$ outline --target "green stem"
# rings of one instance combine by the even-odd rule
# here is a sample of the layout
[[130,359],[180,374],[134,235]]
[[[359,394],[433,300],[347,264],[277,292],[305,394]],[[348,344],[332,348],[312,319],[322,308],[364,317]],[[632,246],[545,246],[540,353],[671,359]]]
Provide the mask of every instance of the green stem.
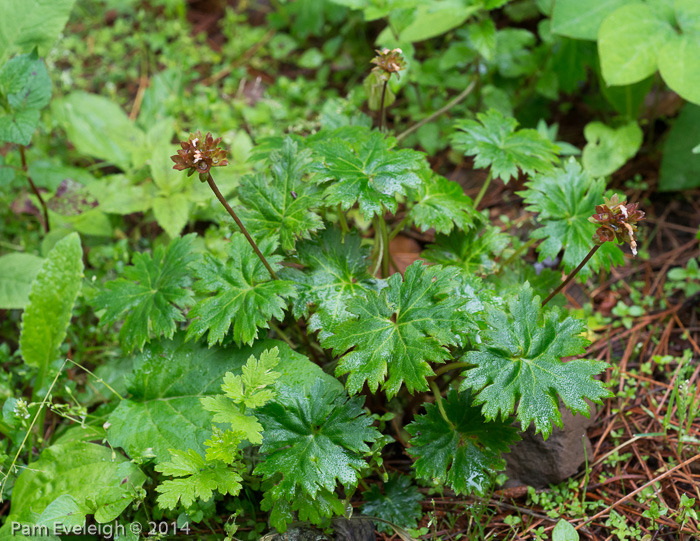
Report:
[[44,220],[43,227],[46,234],[50,231],[50,226],[47,206],[39,191],[30,176],[28,170],[25,152],[25,145],[19,145],[22,168],[30,185],[32,190],[38,199],[43,211]]
[[278,277],[270,265],[245,227],[219,190],[211,174],[209,174],[207,180],[209,186],[216,196],[219,201],[224,207],[233,219],[248,241],[261,261],[264,265],[273,279],[278,280]]
[[538,239],[531,239],[527,242],[522,244],[515,250],[513,254],[500,265],[497,274],[498,274],[517,258],[521,253],[526,252],[532,245],[536,243]]
[[435,398],[435,402],[439,410],[441,415],[451,428],[455,428],[453,423],[449,419],[444,408],[444,406],[441,393],[437,385],[434,380],[429,383],[432,392]]
[[547,298],[542,302],[542,308],[558,293],[564,289],[575,276],[586,264],[590,260],[600,247],[600,245],[595,245],[589,252],[583,260],[567,277],[555,290],[551,292]]
[[474,209],[478,209],[479,204],[482,200],[491,182],[492,178],[492,171],[489,171],[488,175],[483,185],[474,202]]
[[389,235],[387,240],[391,241],[405,228],[406,224],[410,221],[410,217],[408,212],[405,217],[397,224]]
[[386,92],[388,84],[388,79],[384,81],[382,90],[380,106],[379,123],[379,132],[383,131],[384,125],[385,106],[385,102]]
[[435,374],[433,378],[439,377],[441,375],[451,370],[473,366],[473,364],[468,362],[462,361],[454,362],[446,364],[435,370]]
[[378,215],[374,219],[374,244],[372,256],[374,263],[371,274],[376,275],[379,270],[381,263],[383,259],[384,247],[383,239],[380,233],[380,229]]
[[387,227],[386,222],[381,214],[378,218],[379,231],[381,235],[383,247],[383,252],[382,256],[381,263],[382,274],[384,278],[388,277],[390,273],[390,265],[389,240]]
[[344,212],[340,204],[337,205],[337,210],[340,224],[344,235],[349,233],[349,229]]
[[270,321],[269,324],[271,329],[273,329],[279,336],[284,341],[293,349],[296,349],[296,345],[279,326]]

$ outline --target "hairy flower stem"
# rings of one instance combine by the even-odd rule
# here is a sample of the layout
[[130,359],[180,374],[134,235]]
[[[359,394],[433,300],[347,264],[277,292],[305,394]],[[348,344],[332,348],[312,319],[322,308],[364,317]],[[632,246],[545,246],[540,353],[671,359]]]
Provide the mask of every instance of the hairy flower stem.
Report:
[[226,200],[221,193],[210,172],[206,181],[216,196],[219,201],[224,207],[233,219],[248,241],[254,250],[256,254],[268,271],[273,279],[278,280],[278,277],[270,265],[245,227]]
[[492,178],[492,171],[489,171],[488,175],[474,202],[474,208],[477,209],[485,194],[491,182]]
[[549,295],[542,303],[543,308],[554,296],[565,288],[575,276],[586,264],[590,260],[600,247],[600,245],[595,245],[589,252],[579,265],[575,268],[559,286],[553,291]]
[[435,402],[439,410],[441,415],[448,425],[453,429],[455,428],[453,423],[449,419],[444,408],[442,397],[440,390],[434,380],[429,382],[430,388],[435,398]]
[[38,189],[29,175],[25,153],[25,145],[19,145],[22,168],[25,173],[32,190],[38,199],[43,211],[44,220],[43,227],[46,234],[50,231],[50,226],[47,206]]
[[379,132],[383,131],[385,120],[385,102],[388,80],[385,80],[383,85],[380,104],[379,121]]

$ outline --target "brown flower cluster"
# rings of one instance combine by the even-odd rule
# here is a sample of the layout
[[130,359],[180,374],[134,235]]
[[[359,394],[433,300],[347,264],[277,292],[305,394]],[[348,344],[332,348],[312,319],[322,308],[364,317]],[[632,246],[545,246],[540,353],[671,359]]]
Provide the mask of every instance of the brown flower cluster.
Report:
[[396,73],[398,78],[398,72],[404,70],[406,67],[406,63],[402,56],[402,50],[398,48],[391,50],[385,48],[381,50],[376,50],[377,56],[370,62],[376,65],[375,66],[372,71],[378,72],[383,80],[388,80],[394,72]]
[[226,151],[217,147],[221,141],[220,137],[215,139],[211,133],[207,133],[205,137],[202,136],[201,131],[197,130],[194,134],[190,134],[188,141],[184,141],[180,142],[182,149],[177,151],[176,155],[170,157],[175,164],[173,168],[177,170],[188,170],[188,175],[192,175],[196,172],[200,173],[200,179],[205,181],[209,172],[212,167],[223,166],[229,165],[226,159]]
[[638,254],[636,241],[637,223],[644,219],[645,213],[638,209],[638,203],[626,204],[625,200],[621,201],[616,193],[609,199],[605,198],[605,204],[595,206],[596,213],[588,221],[599,225],[592,239],[598,246],[608,241],[618,240],[629,244],[634,255]]

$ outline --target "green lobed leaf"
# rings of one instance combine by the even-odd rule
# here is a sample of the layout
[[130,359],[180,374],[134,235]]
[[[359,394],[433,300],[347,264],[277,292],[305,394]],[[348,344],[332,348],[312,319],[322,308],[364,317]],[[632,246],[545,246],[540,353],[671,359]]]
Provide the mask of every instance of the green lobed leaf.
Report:
[[263,442],[260,451],[266,458],[256,466],[255,472],[269,478],[281,473],[282,478],[277,484],[274,500],[281,498],[291,501],[298,495],[307,495],[313,499],[323,490],[334,492],[337,481],[347,488],[356,486],[360,477],[360,472],[366,465],[363,455],[369,452],[368,444],[380,438],[379,432],[371,426],[372,418],[366,414],[362,407],[364,399],[360,397],[347,398],[343,390],[327,387],[319,378],[311,389],[283,386],[279,387],[277,400],[264,406],[257,411],[264,429]]
[[127,379],[129,398],[120,402],[109,418],[108,440],[112,446],[122,448],[133,458],[155,455],[157,462],[169,459],[169,449],[187,450],[192,449],[203,455],[205,451],[203,444],[212,434],[213,415],[202,406],[200,399],[219,394],[222,380],[227,372],[241,374],[242,367],[250,356],[258,356],[266,349],[278,348],[282,360],[278,368],[282,375],[276,384],[294,385],[302,389],[309,388],[318,377],[324,378],[324,386],[337,389],[342,387],[339,382],[305,357],[292,351],[286,344],[274,341],[260,341],[249,347],[219,347],[210,349],[193,341],[184,342],[184,333],[177,333],[171,341],[162,340],[148,345],[141,354],[135,356],[133,372]]
[[562,421],[559,409],[559,397],[572,411],[589,416],[589,407],[584,398],[597,403],[611,395],[603,383],[592,378],[606,369],[607,364],[599,361],[577,360],[562,362],[562,358],[583,354],[588,341],[582,336],[585,326],[584,321],[568,317],[560,321],[559,309],[548,310],[541,308],[540,299],[526,283],[517,297],[508,298],[507,307],[487,306],[486,322],[488,327],[482,334],[482,341],[477,350],[465,354],[465,361],[476,366],[465,372],[461,389],[472,389],[475,393],[474,405],[483,405],[482,412],[488,421],[500,417],[504,420],[515,411],[517,402],[517,417],[524,431],[533,421],[537,433],[541,432],[546,440],[552,430],[552,424],[561,427]]
[[301,243],[298,247],[298,260],[305,268],[303,272],[285,268],[285,276],[293,279],[298,295],[294,302],[294,314],[296,318],[306,317],[313,312],[308,321],[310,331],[319,331],[320,339],[330,336],[334,327],[340,323],[354,317],[346,308],[346,304],[351,298],[364,295],[371,290],[377,291],[386,285],[385,281],[376,279],[369,272],[369,249],[361,245],[362,238],[356,233],[343,234],[335,229],[327,229],[318,238]]
[[493,273],[496,267],[496,259],[507,246],[509,242],[508,235],[502,233],[498,227],[492,226],[486,226],[481,229],[472,229],[468,231],[455,231],[448,235],[437,234],[435,239],[435,243],[430,245],[420,254],[427,261],[447,266],[458,266],[469,274],[478,274],[483,275]]
[[24,309],[29,301],[29,295],[32,283],[41,269],[44,259],[29,253],[12,253],[0,257],[0,309]]
[[175,509],[180,501],[185,508],[192,505],[196,499],[206,501],[210,499],[215,491],[223,495],[229,494],[235,496],[240,492],[242,477],[236,470],[221,462],[207,463],[199,453],[191,449],[184,451],[170,449],[172,461],[159,463],[154,469],[166,475],[179,478],[167,480],[157,486],[156,490],[159,494],[157,501],[161,508]]
[[490,167],[492,176],[500,179],[505,183],[518,176],[518,169],[529,175],[539,172],[547,172],[553,169],[552,164],[558,161],[556,154],[558,147],[534,129],[517,129],[518,123],[514,118],[505,116],[496,110],[490,109],[487,113],[477,113],[477,120],[464,120],[456,122],[456,126],[459,131],[452,135],[452,141],[457,149],[464,151],[466,155],[475,157],[475,166],[481,168]]
[[635,120],[617,128],[612,128],[598,121],[587,123],[584,132],[587,143],[583,150],[582,161],[584,167],[589,174],[594,177],[606,176],[615,172],[637,153],[641,146],[643,138],[643,132]]
[[383,214],[384,207],[393,213],[397,210],[396,195],[406,195],[406,188],[417,188],[421,182],[419,172],[426,166],[423,154],[409,149],[390,150],[395,143],[394,139],[387,139],[382,133],[359,127],[353,127],[356,136],[349,139],[338,138],[322,139],[312,147],[321,157],[321,161],[315,168],[321,175],[321,180],[333,180],[326,188],[324,196],[326,204],[330,206],[340,205],[346,211],[358,201],[360,212],[365,219],[369,219],[378,214]]
[[[258,328],[268,328],[270,318],[283,319],[288,298],[294,298],[297,294],[292,282],[285,280],[274,280],[242,234],[238,233],[232,236],[228,247],[229,259],[224,262],[209,254],[193,265],[197,279],[193,288],[200,294],[214,294],[198,302],[189,313],[191,320],[187,334],[188,339],[198,339],[208,332],[207,341],[209,346],[222,342],[231,328],[234,341],[238,344],[244,343],[251,344],[258,336]],[[273,269],[279,269],[282,257],[275,255],[276,241],[272,238],[266,238],[257,245]]]
[[280,150],[271,153],[269,158],[271,175],[262,174],[245,177],[238,188],[238,195],[242,205],[238,210],[244,223],[258,239],[279,235],[283,250],[293,251],[297,239],[309,239],[311,233],[323,228],[321,217],[311,210],[321,205],[322,195],[318,187],[302,179],[309,169],[311,152],[307,149],[299,150],[298,145],[288,136],[284,141]]
[[137,489],[142,486],[146,478],[139,468],[130,462],[123,456],[106,447],[90,443],[75,443],[56,445],[46,448],[30,468],[24,469],[16,481],[12,495],[10,515],[19,518],[25,517],[33,513],[41,513],[60,496],[69,495],[81,506],[87,506],[98,522],[104,523],[115,519],[137,496]]
[[143,348],[144,344],[154,336],[172,338],[177,328],[177,323],[185,320],[182,311],[192,304],[193,293],[188,289],[192,282],[188,268],[198,257],[192,251],[192,243],[196,235],[192,234],[185,237],[173,239],[167,247],[160,245],[154,251],[153,256],[145,253],[135,253],[132,258],[132,265],[124,268],[124,277],[106,283],[104,288],[91,302],[97,309],[106,309],[99,322],[104,325],[112,325],[123,318],[124,322],[119,333],[122,348],[127,352]]
[[[576,268],[594,246],[592,239],[596,226],[587,220],[595,213],[595,206],[602,203],[605,184],[603,179],[594,180],[585,172],[573,157],[563,167],[550,174],[536,175],[531,182],[526,183],[527,191],[517,193],[524,197],[527,210],[539,213],[537,220],[543,227],[532,232],[531,237],[545,240],[538,245],[539,261],[549,257],[554,260],[563,248],[562,264],[567,273]],[[622,250],[614,242],[607,242],[601,246],[588,263],[579,272],[579,276],[585,277],[611,265],[621,265],[624,261]]]
[[337,376],[349,374],[346,385],[350,393],[358,393],[366,382],[373,393],[381,384],[388,397],[395,396],[404,382],[409,392],[428,390],[427,378],[434,374],[429,362],[442,363],[451,355],[447,347],[456,344],[455,330],[463,323],[463,314],[458,311],[463,300],[450,294],[457,285],[455,279],[458,269],[424,265],[420,260],[407,267],[404,280],[398,272],[388,279],[388,287],[379,292],[368,291],[364,297],[353,297],[347,301],[346,309],[356,317],[337,325],[333,330],[333,335],[321,340],[322,345],[340,356],[336,371]]
[[492,474],[505,468],[505,461],[500,454],[508,452],[510,446],[520,439],[509,419],[498,420],[487,422],[468,393],[458,393],[451,389],[443,403],[447,419],[443,418],[436,404],[426,404],[426,413],[417,417],[406,429],[412,437],[407,452],[416,459],[414,467],[418,476],[429,481],[447,484],[458,494],[466,494],[475,493],[481,496],[485,495],[490,487]]
[[[389,478],[383,485],[383,493],[379,488],[378,484],[371,485],[369,489],[362,493],[362,497],[365,502],[362,507],[362,513],[367,516],[380,518],[404,528],[416,528],[419,520],[422,516],[422,509],[420,504],[422,497],[416,486],[412,484],[409,476],[394,472],[389,474]],[[393,529],[385,523],[376,522],[376,527],[379,532],[392,533]]]
[[59,348],[65,338],[68,325],[70,321],[74,304],[80,290],[83,273],[83,255],[79,234],[71,233],[56,243],[54,247],[48,255],[31,287],[28,303],[22,316],[21,332],[19,342],[23,359],[28,365],[39,368],[45,367],[57,357]]
[[414,205],[411,209],[409,215],[414,223],[423,232],[433,227],[437,233],[449,234],[455,226],[464,231],[473,228],[477,215],[472,199],[466,195],[460,185],[441,176],[431,172],[426,175],[418,191],[418,196]]

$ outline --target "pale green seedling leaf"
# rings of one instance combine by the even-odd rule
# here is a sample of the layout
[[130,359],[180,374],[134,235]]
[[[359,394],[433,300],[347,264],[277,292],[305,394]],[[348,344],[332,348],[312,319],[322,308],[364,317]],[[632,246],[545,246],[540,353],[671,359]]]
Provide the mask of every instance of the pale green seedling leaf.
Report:
[[563,519],[560,519],[557,523],[555,527],[552,532],[552,541],[579,541],[579,535],[575,528],[570,523]]
[[618,128],[612,128],[597,120],[586,125],[584,132],[587,142],[583,150],[582,160],[584,167],[591,176],[597,177],[610,175],[621,167],[638,152],[643,140],[643,133],[637,122],[633,121]]

